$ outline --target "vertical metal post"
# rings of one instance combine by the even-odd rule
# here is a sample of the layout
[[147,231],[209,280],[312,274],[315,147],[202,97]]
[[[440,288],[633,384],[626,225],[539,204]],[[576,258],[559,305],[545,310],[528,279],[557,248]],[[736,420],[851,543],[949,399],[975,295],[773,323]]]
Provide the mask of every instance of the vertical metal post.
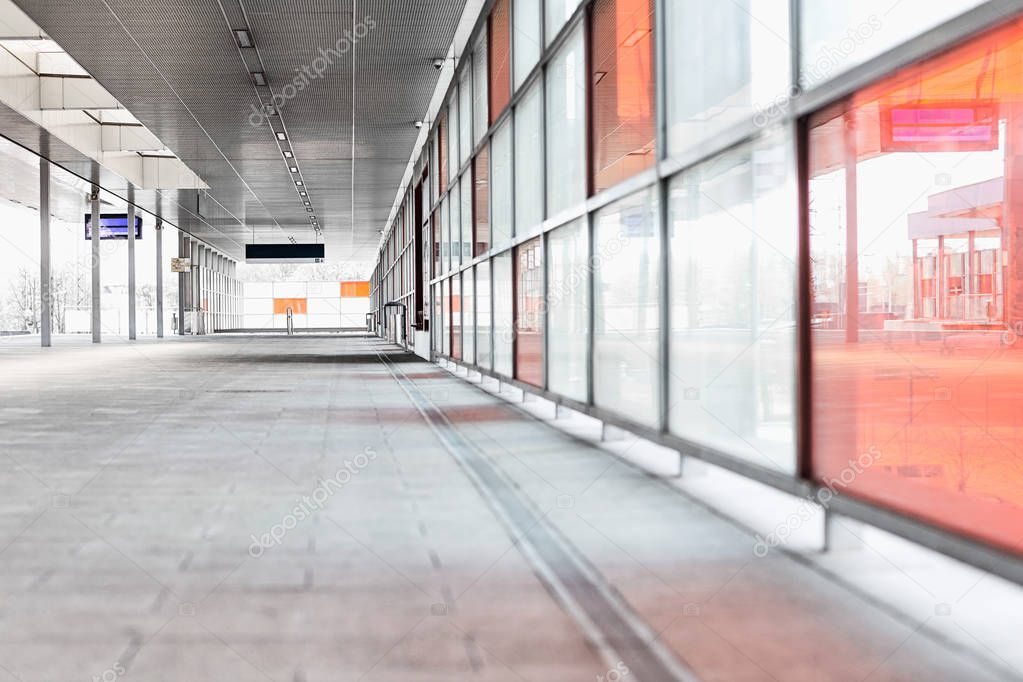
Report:
[[[190,278],[190,273],[186,272],[182,272],[178,274],[178,300],[177,311],[178,315],[177,330],[179,336],[185,335],[185,320],[186,302],[189,296]],[[178,231],[178,256],[181,258],[191,258],[189,241],[184,232]]]
[[52,343],[51,339],[52,303],[50,212],[50,164],[46,158],[40,158],[39,165],[40,197],[39,215],[40,219],[40,334],[42,347],[50,347]]
[[199,333],[199,314],[198,312],[201,293],[200,288],[200,255],[201,251],[199,243],[193,239],[190,239],[191,266],[190,281],[190,301],[191,311],[189,316],[190,328],[190,333],[194,335]]
[[101,283],[100,250],[101,232],[100,225],[101,221],[100,190],[98,184],[93,184],[91,192],[91,319],[92,342],[97,344],[102,342],[101,319]]
[[136,277],[135,244],[136,240],[135,225],[134,185],[128,182],[128,204],[127,208],[128,240],[127,248],[128,260],[128,323],[129,327],[128,336],[129,340],[135,340],[137,336],[136,301]]
[[163,268],[162,241],[163,230],[162,229],[162,219],[158,218],[156,219],[154,235],[156,242],[156,308],[155,312],[156,320],[156,332],[157,338],[164,338],[164,321],[163,317],[164,307],[164,291]]

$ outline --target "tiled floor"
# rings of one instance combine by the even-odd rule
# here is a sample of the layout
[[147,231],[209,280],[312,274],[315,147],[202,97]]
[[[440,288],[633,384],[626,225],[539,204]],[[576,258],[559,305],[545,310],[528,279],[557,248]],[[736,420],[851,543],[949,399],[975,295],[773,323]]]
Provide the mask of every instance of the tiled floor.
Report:
[[432,365],[365,338],[238,336],[95,346],[63,337],[46,352],[23,340],[0,340],[0,681],[129,680],[423,681],[615,679],[620,673],[544,582],[543,571],[452,456],[377,354],[382,352],[452,424],[462,439],[511,481],[517,493],[602,574],[653,632],[701,678],[719,680],[980,680],[1005,678],[1005,671],[968,652],[951,649],[779,552],[757,559],[752,537],[686,497],[605,453],[535,420]]

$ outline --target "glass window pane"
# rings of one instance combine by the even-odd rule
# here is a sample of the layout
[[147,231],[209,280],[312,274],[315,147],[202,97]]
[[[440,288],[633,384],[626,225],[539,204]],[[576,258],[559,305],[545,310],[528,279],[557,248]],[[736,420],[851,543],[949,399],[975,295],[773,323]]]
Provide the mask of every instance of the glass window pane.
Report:
[[493,310],[494,338],[494,371],[508,377],[512,377],[513,367],[513,311],[512,256],[509,250],[493,258]]
[[802,44],[800,81],[804,89],[809,89],[856,65],[866,61],[972,8],[982,4],[984,0],[903,0],[893,3],[888,0],[842,0],[838,2],[801,2],[801,30]]
[[463,68],[459,84],[459,104],[460,146],[459,166],[464,165],[471,155],[473,146],[472,131],[473,124],[472,107],[472,72],[470,68]]
[[450,357],[451,351],[451,333],[452,329],[451,320],[451,309],[450,280],[445,278],[442,282],[442,317],[443,325],[442,344],[443,342],[442,353]]
[[442,253],[441,254],[442,272],[437,274],[442,274],[448,272],[451,267],[451,259],[448,206],[449,200],[446,196],[441,203],[439,214],[440,220],[441,246]]
[[669,426],[675,434],[767,467],[793,472],[796,466],[794,413],[795,393],[796,190],[794,180],[793,141],[789,135],[778,134],[752,145],[743,146],[676,176],[670,184],[670,294]]
[[547,175],[548,217],[553,217],[561,211],[585,200],[587,185],[586,160],[585,91],[585,53],[582,27],[579,27],[548,65],[546,85],[547,111]]
[[488,370],[492,369],[491,336],[491,305],[490,262],[486,261],[477,265],[475,269],[476,275],[476,300],[477,340],[476,344],[477,356],[477,366]]
[[516,91],[537,64],[542,49],[541,40],[541,0],[514,0],[514,82]]
[[462,274],[462,296],[463,358],[466,363],[475,363],[476,358],[475,353],[475,291],[473,275],[473,270],[469,269]]
[[475,200],[474,209],[475,217],[474,256],[482,255],[490,248],[490,228],[489,167],[489,146],[484,146],[474,161],[475,183]]
[[450,279],[451,293],[451,356],[455,359],[461,359],[462,343],[462,313],[461,290],[461,278],[460,274],[456,274]]
[[[1017,553],[1023,528],[1023,484],[1018,465],[1023,436],[1020,428],[1023,337],[1023,253],[1020,242],[1023,195],[1023,95],[1018,86],[1023,53],[1023,21],[1017,20],[881,81],[810,121],[810,166],[814,475],[820,481],[843,481],[843,493],[871,500]],[[853,463],[858,475],[848,480]]]
[[471,170],[463,174],[461,181],[460,197],[461,205],[461,259],[464,264],[468,262],[473,258],[472,247],[473,213],[473,195],[472,174]]
[[474,141],[477,144],[482,141],[489,127],[488,66],[489,68],[486,34],[477,41],[473,57],[473,89],[474,95],[473,99]]
[[[726,2],[707,2],[703,0],[677,0],[666,3],[667,86],[668,149],[676,155],[740,121],[770,122],[776,107],[788,93],[791,77],[788,10],[789,0],[730,0]],[[829,9],[836,3],[812,2]]]
[[593,104],[593,189],[598,192],[652,166],[655,161],[654,0],[596,0],[592,12],[592,71],[591,75]]
[[580,4],[582,0],[545,0],[546,12],[546,44],[549,45],[572,16]]
[[443,252],[443,241],[440,214],[440,211],[435,211],[432,216],[433,250],[433,270],[431,278],[437,277],[441,274],[443,266],[442,256]]
[[491,234],[493,246],[499,247],[509,242],[512,237],[512,187],[513,183],[512,166],[512,137],[510,124],[506,122],[495,133],[492,139],[491,220]]
[[589,327],[588,294],[588,240],[585,220],[578,220],[549,232],[547,261],[548,273],[548,382],[550,391],[584,403],[588,397],[587,360]]
[[438,176],[439,180],[437,198],[445,191],[449,177],[449,165],[448,120],[447,107],[443,107],[439,115],[437,143],[438,149]]
[[449,228],[451,268],[456,269],[460,266],[461,260],[461,216],[460,183],[456,181],[452,183],[447,203],[450,211],[449,222]]
[[448,120],[450,123],[450,129],[448,137],[449,146],[448,151],[448,160],[449,160],[447,177],[450,184],[457,177],[460,166],[459,145],[459,120],[456,95],[452,94],[452,99],[447,109],[448,113]]
[[497,0],[489,17],[489,28],[490,42],[489,49],[490,71],[489,93],[490,99],[490,122],[494,123],[507,106],[510,98],[511,57],[510,14],[510,0]]
[[433,336],[432,347],[435,352],[443,347],[443,304],[442,287],[440,283],[433,285],[433,318],[431,322],[432,326]]
[[538,80],[530,89],[516,107],[515,114],[515,220],[515,234],[525,235],[538,230],[543,220],[544,165],[542,156],[543,92],[541,84]]
[[606,207],[596,214],[594,266],[595,312],[594,347],[594,398],[597,405],[647,426],[658,427],[658,397],[661,372],[658,353],[660,280],[658,267],[660,247],[659,243],[656,193],[652,190],[646,190]]
[[516,248],[515,276],[516,284],[516,378],[532,385],[542,387],[543,381],[543,338],[542,334],[543,314],[543,284],[542,239],[538,237],[522,244]]

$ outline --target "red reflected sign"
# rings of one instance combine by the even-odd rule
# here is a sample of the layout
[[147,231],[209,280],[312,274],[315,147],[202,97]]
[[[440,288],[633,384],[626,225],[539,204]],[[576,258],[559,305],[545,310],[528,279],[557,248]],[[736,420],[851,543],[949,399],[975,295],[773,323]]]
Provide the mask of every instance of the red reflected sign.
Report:
[[992,101],[957,101],[953,102],[917,102],[881,108],[881,149],[885,152],[907,151],[912,152],[948,152],[987,151],[998,149],[998,106]]

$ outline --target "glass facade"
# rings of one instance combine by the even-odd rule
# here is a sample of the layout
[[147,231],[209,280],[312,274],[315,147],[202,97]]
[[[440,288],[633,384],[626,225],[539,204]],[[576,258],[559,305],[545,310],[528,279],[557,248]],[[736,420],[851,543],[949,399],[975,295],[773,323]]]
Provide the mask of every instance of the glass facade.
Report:
[[511,92],[511,0],[497,0],[490,17],[489,73],[490,71],[489,90],[490,120],[492,124],[508,106]]
[[584,33],[581,27],[576,29],[549,65],[546,83],[546,160],[547,216],[550,217],[585,200],[587,191],[586,154],[586,101]]
[[535,238],[517,247],[515,254],[515,293],[516,297],[515,326],[516,378],[535,386],[543,387],[543,365],[542,338],[544,313],[543,274],[543,243],[541,238]]
[[543,91],[540,83],[535,83],[515,108],[515,142],[514,146],[515,160],[515,230],[517,234],[524,235],[530,234],[538,229],[544,218],[544,173],[543,152]]
[[594,400],[596,405],[626,416],[640,424],[657,427],[658,423],[659,385],[661,378],[659,351],[660,309],[659,305],[661,281],[658,268],[660,257],[656,196],[653,191],[647,190],[609,206],[597,213],[595,220],[593,268],[594,288]]
[[[877,3],[760,1],[708,2],[635,0],[503,0],[477,28],[473,58],[456,77],[446,103],[458,102],[471,68],[474,111],[443,109],[433,132],[440,178],[451,178],[426,205],[434,214],[433,325],[433,352],[558,400],[776,487],[810,482],[923,522],[951,537],[965,537],[1020,554],[1014,539],[1023,534],[1023,486],[1016,471],[1019,348],[1023,348],[1023,237],[1017,234],[1016,174],[1022,174],[1022,99],[1023,21],[1017,18],[978,36],[946,24],[937,35],[964,34],[929,60],[906,64],[898,45],[981,3],[969,0],[904,1],[884,11]],[[874,57],[878,77],[851,95],[832,82],[832,76]],[[472,117],[473,149],[456,152],[459,115]],[[462,178],[449,166],[459,158],[472,166]],[[801,53],[794,51],[792,25],[800,26]],[[847,483],[850,461],[866,469]],[[792,84],[817,91],[808,100]]]
[[588,297],[588,239],[585,220],[576,220],[549,233],[547,255],[548,289],[546,298],[548,313],[548,383],[551,391],[580,402],[586,402],[588,395],[589,302]]
[[514,0],[514,14],[513,47],[514,61],[513,78],[516,90],[520,87],[538,62],[542,50],[541,21],[542,4],[541,0]]
[[592,11],[591,81],[592,85],[593,153],[592,186],[595,193],[605,189],[652,166],[655,162],[654,9],[654,0],[595,0]]
[[513,376],[513,352],[514,322],[513,287],[512,276],[513,272],[511,252],[506,251],[493,259],[493,366],[494,371],[508,377]]
[[792,140],[780,133],[753,145],[744,145],[675,177],[670,185],[669,225],[671,288],[670,292],[669,421],[671,430],[682,438],[718,448],[771,468],[795,471],[795,320],[796,234],[790,227],[796,220]]

